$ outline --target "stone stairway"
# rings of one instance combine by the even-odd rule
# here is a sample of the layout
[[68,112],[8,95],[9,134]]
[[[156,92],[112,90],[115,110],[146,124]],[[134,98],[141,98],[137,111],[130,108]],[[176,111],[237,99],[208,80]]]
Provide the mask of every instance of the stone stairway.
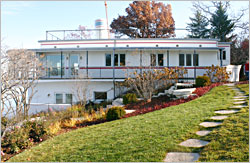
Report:
[[[245,94],[239,90],[241,89],[236,88],[234,84],[224,84],[226,85],[236,92],[237,96],[236,96],[232,99],[235,101],[233,106],[229,107],[229,109],[234,109],[232,110],[219,110],[214,112],[221,115],[217,116],[213,116],[209,119],[214,120],[216,120],[221,121],[229,117],[225,115],[228,115],[239,112],[241,108],[246,107],[248,106],[243,104],[245,104],[248,96],[243,95]],[[164,162],[191,162],[198,161],[199,157],[200,157],[199,153],[194,153],[176,152],[168,152],[164,160]],[[205,146],[209,144],[210,142],[197,139],[189,139],[184,141],[179,144],[180,146],[191,147],[200,148]],[[221,122],[203,122],[199,124],[199,125],[205,128],[215,127],[219,126],[223,123]],[[207,130],[196,131],[196,135],[203,136],[209,135],[208,134],[212,131]],[[242,105],[238,105],[241,104],[242,104]]]

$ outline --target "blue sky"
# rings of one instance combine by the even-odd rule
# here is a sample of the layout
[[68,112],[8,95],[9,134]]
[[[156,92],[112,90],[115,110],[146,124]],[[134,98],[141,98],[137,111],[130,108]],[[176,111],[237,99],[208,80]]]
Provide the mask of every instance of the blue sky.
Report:
[[[45,40],[45,30],[58,30],[67,29],[65,30],[77,29],[79,25],[87,26],[89,28],[94,28],[94,20],[101,18],[105,18],[105,12],[104,1],[42,1],[6,1],[2,1],[1,8],[1,34],[4,45],[5,44],[11,48],[39,48],[38,40]],[[192,1],[166,1],[163,3],[168,3],[172,5],[172,12],[176,28],[185,28],[189,21],[189,17],[193,17]],[[108,7],[108,11],[109,23],[120,15],[126,15],[125,9],[131,1],[107,1]],[[247,7],[249,3],[246,1],[238,1],[236,2],[231,2],[232,6],[231,11],[236,12],[240,9]],[[244,18],[244,19],[249,21],[248,12]]]

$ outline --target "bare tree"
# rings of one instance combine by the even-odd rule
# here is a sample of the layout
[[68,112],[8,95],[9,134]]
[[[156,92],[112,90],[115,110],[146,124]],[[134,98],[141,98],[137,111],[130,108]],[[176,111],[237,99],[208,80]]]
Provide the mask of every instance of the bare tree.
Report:
[[85,106],[87,104],[88,98],[89,97],[91,96],[90,92],[91,92],[89,89],[89,79],[86,79],[86,81],[83,81],[85,77],[83,74],[77,74],[75,78],[75,82],[73,87],[72,88],[72,93],[76,99],[76,100],[81,106]]
[[24,118],[28,118],[28,112],[30,108],[30,104],[33,97],[36,92],[34,88],[36,87],[36,85],[41,73],[40,69],[40,65],[39,61],[34,52],[29,51],[24,49],[17,49],[15,50],[10,50],[8,51],[6,56],[8,59],[5,76],[3,76],[4,80],[5,80],[3,84],[6,89],[7,86],[6,92],[3,92],[4,97],[11,97],[10,99],[14,101],[15,106],[16,116],[17,120],[21,120]]

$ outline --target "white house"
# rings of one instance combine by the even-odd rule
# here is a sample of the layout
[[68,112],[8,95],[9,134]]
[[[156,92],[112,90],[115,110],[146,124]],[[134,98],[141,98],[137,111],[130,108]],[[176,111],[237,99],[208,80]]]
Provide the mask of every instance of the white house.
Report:
[[32,103],[59,104],[69,104],[77,102],[76,96],[72,90],[77,89],[76,85],[80,82],[88,82],[88,91],[87,98],[93,101],[101,99],[110,100],[115,98],[120,92],[115,83],[124,81],[128,72],[139,71],[149,68],[162,68],[167,67],[171,68],[176,67],[183,67],[189,71],[183,80],[186,81],[194,80],[196,77],[205,73],[205,67],[213,65],[226,66],[230,64],[230,43],[220,42],[216,39],[161,39],[157,38],[153,39],[81,39],[65,39],[51,40],[47,38],[44,40],[39,40],[41,47],[38,49],[32,49],[37,55],[42,62],[43,74],[36,87],[37,91],[33,98]]

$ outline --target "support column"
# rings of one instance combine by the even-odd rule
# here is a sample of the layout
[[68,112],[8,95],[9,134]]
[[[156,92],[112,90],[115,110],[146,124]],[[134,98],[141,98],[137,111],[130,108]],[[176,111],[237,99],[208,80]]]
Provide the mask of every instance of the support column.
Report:
[[63,67],[62,62],[63,56],[63,52],[61,50],[61,79],[62,77],[63,68],[62,65]]
[[88,79],[88,51],[86,51],[86,76]]
[[112,56],[113,56],[112,62],[113,68],[113,86],[114,90],[113,95],[114,93],[114,97],[115,99],[115,94],[116,96],[115,91],[116,87],[115,86],[115,50],[116,44],[116,40],[114,40],[113,54]]
[[169,50],[167,50],[167,66],[169,69],[169,62],[170,64],[169,59]]
[[[194,81],[196,78],[196,62],[194,65]],[[196,53],[196,50],[194,50],[194,54],[197,54]],[[193,58],[193,61],[194,63],[194,59]],[[193,57],[194,58],[194,55],[193,54]]]
[[142,73],[142,50],[140,50],[140,73]]
[[222,68],[222,49],[219,49],[220,53],[220,65]]

